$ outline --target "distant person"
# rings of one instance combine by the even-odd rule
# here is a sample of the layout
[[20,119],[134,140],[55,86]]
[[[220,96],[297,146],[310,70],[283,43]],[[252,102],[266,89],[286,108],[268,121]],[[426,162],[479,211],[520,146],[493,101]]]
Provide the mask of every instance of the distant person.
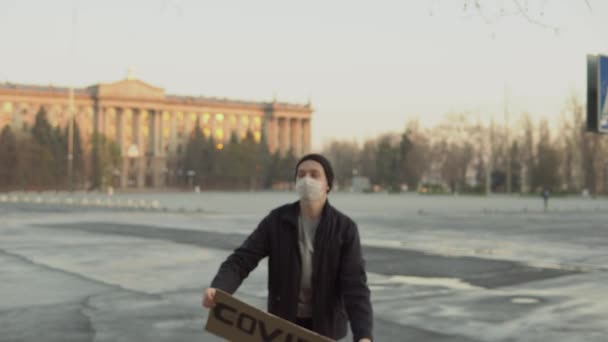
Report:
[[334,173],[328,160],[320,154],[310,154],[300,158],[295,171],[295,184],[299,197],[299,201],[279,207],[271,211],[251,234],[221,265],[217,274],[203,296],[203,306],[209,308],[214,307],[216,288],[233,294],[262,258],[268,256],[268,312],[330,338],[338,340],[346,336],[348,318],[355,342],[368,342],[372,340],[373,313],[357,225],[347,216],[330,205],[327,197],[332,188]]
[[542,193],[542,195],[544,203],[544,211],[546,212],[548,209],[548,203],[550,195],[550,190],[545,188]]

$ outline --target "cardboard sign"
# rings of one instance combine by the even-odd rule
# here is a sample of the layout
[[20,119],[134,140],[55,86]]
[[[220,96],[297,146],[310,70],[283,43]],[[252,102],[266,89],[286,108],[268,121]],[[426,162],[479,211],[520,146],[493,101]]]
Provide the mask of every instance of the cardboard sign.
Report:
[[205,330],[233,342],[334,342],[336,341],[320,335],[281,318],[265,312],[247,304],[218,289],[215,296],[216,306],[210,310]]

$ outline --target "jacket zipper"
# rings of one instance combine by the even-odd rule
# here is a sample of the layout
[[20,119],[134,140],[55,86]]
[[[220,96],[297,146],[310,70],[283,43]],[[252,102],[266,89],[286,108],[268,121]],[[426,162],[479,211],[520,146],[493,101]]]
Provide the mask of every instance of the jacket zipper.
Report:
[[298,222],[294,233],[292,233],[295,255],[296,253],[296,270],[295,299],[295,310],[293,310],[294,314],[294,319],[297,318],[297,314],[298,308],[299,298],[301,283],[302,263],[299,245],[299,216],[298,218]]
[[314,310],[317,306],[316,304],[318,300],[318,293],[322,291],[320,283],[318,279],[319,267],[319,253],[321,250],[321,243],[324,241],[320,238],[323,231],[322,223],[326,220],[326,215],[322,215],[317,226],[313,243],[313,253],[311,281],[312,295],[313,315],[312,325],[313,329],[316,327],[315,320],[315,314]]

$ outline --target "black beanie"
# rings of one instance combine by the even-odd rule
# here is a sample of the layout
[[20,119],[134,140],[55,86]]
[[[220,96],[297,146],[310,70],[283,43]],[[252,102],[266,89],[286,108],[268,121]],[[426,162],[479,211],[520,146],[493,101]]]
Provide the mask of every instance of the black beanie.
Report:
[[296,166],[295,171],[296,172],[295,177],[297,177],[297,171],[300,164],[307,160],[312,160],[317,162],[322,165],[327,179],[327,182],[329,189],[328,193],[333,188],[334,174],[333,169],[329,161],[323,156],[319,154],[313,154],[309,154],[302,157],[298,162]]

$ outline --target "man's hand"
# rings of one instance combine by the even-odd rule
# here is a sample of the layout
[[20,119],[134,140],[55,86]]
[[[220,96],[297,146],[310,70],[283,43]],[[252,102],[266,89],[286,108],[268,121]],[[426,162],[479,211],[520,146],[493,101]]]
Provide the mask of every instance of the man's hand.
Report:
[[202,306],[206,308],[211,308],[215,307],[215,299],[216,289],[214,288],[208,288],[203,295],[203,297]]
[[372,342],[371,340],[367,338],[362,338],[364,339],[359,339],[359,341],[357,342]]

